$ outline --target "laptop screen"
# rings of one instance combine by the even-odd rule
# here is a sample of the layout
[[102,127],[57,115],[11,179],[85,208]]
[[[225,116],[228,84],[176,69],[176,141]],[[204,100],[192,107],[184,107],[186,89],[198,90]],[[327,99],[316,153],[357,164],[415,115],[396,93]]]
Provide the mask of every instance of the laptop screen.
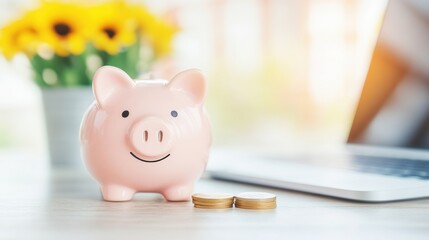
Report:
[[351,143],[413,148],[429,148],[429,1],[423,0],[395,0],[388,3],[383,25],[375,47],[367,76],[361,95],[347,142]]

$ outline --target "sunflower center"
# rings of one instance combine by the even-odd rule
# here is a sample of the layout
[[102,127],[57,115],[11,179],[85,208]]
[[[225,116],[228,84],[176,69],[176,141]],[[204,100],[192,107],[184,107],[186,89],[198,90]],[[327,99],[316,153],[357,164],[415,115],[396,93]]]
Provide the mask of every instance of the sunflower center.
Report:
[[107,36],[111,39],[113,39],[115,37],[116,33],[117,32],[113,29],[109,27],[107,27],[103,29],[103,32],[106,33]]
[[68,35],[72,30],[69,25],[68,25],[64,23],[56,23],[53,27],[54,31],[60,36],[64,37]]

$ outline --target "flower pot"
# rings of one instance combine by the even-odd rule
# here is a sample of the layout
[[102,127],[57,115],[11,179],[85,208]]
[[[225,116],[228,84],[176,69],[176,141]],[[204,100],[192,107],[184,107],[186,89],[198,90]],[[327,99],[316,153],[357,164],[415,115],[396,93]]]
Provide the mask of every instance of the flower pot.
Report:
[[44,109],[50,160],[51,167],[60,167],[79,168],[83,167],[80,152],[79,131],[82,118],[85,112],[94,100],[91,87],[73,87],[69,88],[48,88],[42,89],[42,96]]

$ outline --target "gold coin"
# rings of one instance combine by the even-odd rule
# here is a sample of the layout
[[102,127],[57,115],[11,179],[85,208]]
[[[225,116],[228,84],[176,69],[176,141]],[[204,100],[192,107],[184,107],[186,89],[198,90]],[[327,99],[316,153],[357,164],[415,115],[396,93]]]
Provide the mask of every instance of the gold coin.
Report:
[[199,193],[192,195],[192,200],[196,208],[217,209],[222,209],[229,208],[233,207],[234,200],[234,196],[230,194],[220,193]]
[[230,205],[234,204],[234,201],[233,200],[229,201],[225,201],[213,202],[210,201],[206,202],[208,201],[193,200],[194,205],[195,204],[202,205],[215,205],[230,204]]
[[196,200],[192,200],[193,203],[198,204],[204,204],[208,205],[219,204],[234,204],[234,200],[230,200],[216,201],[206,201]]
[[271,201],[267,202],[261,201],[247,201],[239,200],[235,202],[235,204],[244,205],[251,205],[249,206],[258,205],[271,205],[276,203],[276,201]]
[[264,203],[255,203],[243,202],[245,203],[241,202],[237,202],[239,203],[235,203],[235,205],[240,206],[250,206],[248,207],[256,206],[254,207],[263,206],[261,207],[266,206],[272,206],[276,205],[276,202]]
[[249,201],[247,202],[239,201],[235,203],[236,205],[253,206],[259,206],[274,205],[277,203],[275,202],[261,202]]
[[206,198],[208,199],[200,198],[192,198],[193,201],[197,201],[212,202],[223,202],[230,201],[230,202],[234,201],[234,197],[230,197],[232,198],[218,199],[210,199]]
[[235,205],[237,208],[250,209],[271,209],[276,208],[276,196],[273,194],[261,192],[247,192],[243,193],[237,194],[235,198],[236,198]]
[[235,197],[237,202],[238,201],[261,201],[265,202],[276,201],[276,197],[274,194],[262,192],[245,192],[243,193],[237,194]]
[[230,194],[220,193],[196,193],[198,194],[193,194],[192,197],[193,200],[210,201],[216,201],[229,200],[233,200],[234,196]]
[[234,196],[230,194],[216,193],[201,193],[197,194],[194,194],[192,197],[193,202],[200,203],[210,204],[223,203],[228,204],[226,203],[232,204],[234,200]]
[[195,208],[212,209],[221,209],[232,208],[233,206],[232,204],[216,205],[203,205],[195,204],[194,206]]
[[247,209],[253,210],[266,209],[275,209],[276,207],[275,203],[274,205],[270,206],[266,205],[268,206],[249,206],[235,205],[236,208]]

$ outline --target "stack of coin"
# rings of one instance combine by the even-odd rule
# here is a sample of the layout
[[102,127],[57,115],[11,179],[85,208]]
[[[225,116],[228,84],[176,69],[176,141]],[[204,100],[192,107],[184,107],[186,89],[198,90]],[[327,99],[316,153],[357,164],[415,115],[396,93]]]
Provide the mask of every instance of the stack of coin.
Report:
[[273,194],[261,192],[246,192],[238,194],[235,197],[235,207],[245,209],[272,209],[276,208],[276,196]]
[[234,196],[229,194],[219,193],[199,193],[192,195],[192,200],[196,208],[217,209],[221,209],[232,208],[232,207],[234,203]]

